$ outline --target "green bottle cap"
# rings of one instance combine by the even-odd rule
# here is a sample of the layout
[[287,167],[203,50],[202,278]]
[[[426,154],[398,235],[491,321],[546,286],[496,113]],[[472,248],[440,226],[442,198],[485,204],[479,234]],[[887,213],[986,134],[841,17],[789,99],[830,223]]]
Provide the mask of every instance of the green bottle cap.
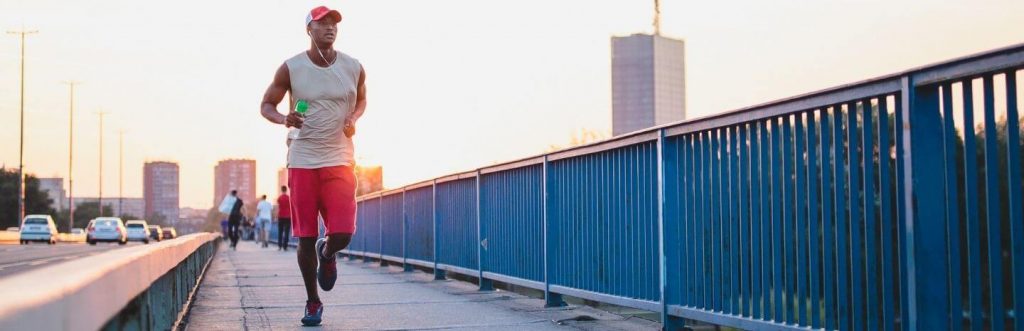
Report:
[[298,100],[296,103],[296,111],[300,114],[305,114],[308,108],[308,103],[304,100]]

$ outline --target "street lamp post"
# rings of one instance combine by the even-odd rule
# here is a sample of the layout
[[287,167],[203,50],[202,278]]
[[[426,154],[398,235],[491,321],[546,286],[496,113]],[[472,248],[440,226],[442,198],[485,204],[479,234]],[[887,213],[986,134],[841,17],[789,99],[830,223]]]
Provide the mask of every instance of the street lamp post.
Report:
[[69,85],[70,92],[69,121],[69,147],[68,170],[68,210],[69,216],[68,220],[69,224],[68,231],[70,232],[74,225],[74,217],[73,180],[73,135],[74,101],[74,91],[75,85],[79,84],[82,82],[70,80],[72,81],[65,81],[62,83]]
[[123,137],[126,130],[119,130],[119,189],[118,216],[121,217],[124,215],[123,210],[123,196],[124,198],[123,189]]
[[99,216],[102,217],[103,215],[103,203],[102,205],[103,198],[103,120],[105,115],[109,114],[108,112],[100,111],[96,113],[99,115],[100,122],[99,139],[99,187],[98,202]]
[[24,111],[25,89],[24,79],[25,65],[25,35],[38,33],[38,30],[34,30],[28,31],[23,28],[19,31],[7,31],[8,34],[16,34],[20,35],[21,52],[20,69],[21,67],[20,82],[20,122],[19,157],[18,188],[18,217],[19,227],[24,225],[20,223],[23,222],[25,213],[25,192],[23,155],[24,149]]

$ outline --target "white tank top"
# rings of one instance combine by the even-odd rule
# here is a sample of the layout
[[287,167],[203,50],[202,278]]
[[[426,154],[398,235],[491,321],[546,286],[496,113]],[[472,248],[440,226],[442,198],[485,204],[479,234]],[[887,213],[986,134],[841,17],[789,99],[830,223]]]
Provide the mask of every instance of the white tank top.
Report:
[[302,127],[299,131],[297,138],[288,140],[288,168],[312,169],[342,165],[354,167],[354,145],[351,139],[343,134],[344,121],[355,109],[359,76],[361,71],[361,64],[355,59],[341,52],[336,51],[337,57],[334,63],[327,68],[320,67],[314,64],[304,52],[289,59],[285,62],[289,70],[291,87],[289,105],[289,109],[293,110],[297,100],[306,100],[309,106]]

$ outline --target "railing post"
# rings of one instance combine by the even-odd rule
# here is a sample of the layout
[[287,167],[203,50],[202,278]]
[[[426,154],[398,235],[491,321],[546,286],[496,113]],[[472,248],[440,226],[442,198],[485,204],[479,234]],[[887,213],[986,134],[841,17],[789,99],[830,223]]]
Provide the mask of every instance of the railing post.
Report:
[[406,190],[404,187],[402,190],[402,217],[401,215],[402,223],[402,247],[403,269],[404,272],[413,272],[413,266],[408,263],[408,255],[409,228],[407,210],[406,205]]
[[386,260],[383,258],[384,246],[384,229],[383,231],[384,224],[383,211],[384,207],[383,194],[378,193],[378,205],[378,216],[377,220],[378,232],[378,250],[379,266],[383,267],[387,266]]
[[[369,238],[369,234],[365,236],[364,235],[363,250],[362,257],[363,263],[367,263],[371,262],[369,247],[367,241],[368,236]],[[364,204],[367,204],[365,203],[371,199],[368,199],[364,200]],[[378,207],[378,216],[379,214],[379,205]],[[367,211],[367,214],[371,212]]]
[[485,253],[487,249],[487,245],[486,230],[482,222],[482,217],[483,211],[481,208],[482,195],[481,186],[481,175],[480,170],[477,170],[475,178],[476,200],[476,215],[477,235],[478,265],[478,273],[479,291],[493,291],[493,281],[484,277],[483,275],[484,263],[486,257]]
[[948,250],[944,203],[954,203],[944,200],[945,188],[942,181],[935,178],[944,178],[943,141],[942,124],[939,111],[938,85],[917,88],[910,76],[903,76],[902,83],[902,140],[905,148],[903,156],[905,166],[903,170],[904,200],[905,208],[904,213],[906,264],[906,275],[909,321],[908,330],[933,330],[944,329],[951,325],[948,304],[950,292],[948,281]]
[[661,314],[662,325],[664,330],[681,330],[685,325],[683,319],[669,314],[669,305],[680,303],[680,274],[677,269],[679,258],[679,247],[678,214],[675,208],[669,208],[668,203],[678,201],[675,196],[675,188],[678,184],[678,151],[673,144],[669,144],[665,141],[664,128],[658,131],[657,147],[657,204],[659,255]]
[[439,224],[437,208],[437,184],[436,179],[432,181],[431,189],[432,187],[432,213],[433,235],[433,258],[434,264],[433,268],[435,280],[446,280],[446,275],[445,271],[439,268],[440,252]]
[[548,157],[546,154],[543,159],[542,170],[542,186],[543,232],[544,278],[545,286],[544,290],[545,296],[545,307],[561,307],[566,306],[561,294],[551,292],[552,267],[554,262],[551,256],[555,241],[557,228],[553,223],[554,215],[549,190],[554,183],[552,181],[550,177]]

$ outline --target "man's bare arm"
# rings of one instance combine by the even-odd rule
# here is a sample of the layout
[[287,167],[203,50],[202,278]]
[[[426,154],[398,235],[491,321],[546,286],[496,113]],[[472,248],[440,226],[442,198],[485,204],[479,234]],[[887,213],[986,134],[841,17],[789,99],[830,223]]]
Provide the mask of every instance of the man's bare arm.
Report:
[[290,111],[287,116],[279,112],[276,107],[283,99],[285,95],[290,89],[290,76],[288,68],[286,64],[282,64],[276,72],[273,81],[265,92],[261,106],[261,112],[262,116],[272,123],[301,128],[302,122],[301,118]]
[[367,103],[365,80],[366,75],[365,70],[361,67],[357,90],[357,99],[354,111],[346,118],[345,125],[345,134],[350,137],[355,134],[355,122],[364,114]]
[[357,101],[353,113],[349,116],[349,120],[354,124],[363,114],[365,110],[367,103],[367,99],[365,82],[366,72],[361,68],[358,84],[357,91]]

